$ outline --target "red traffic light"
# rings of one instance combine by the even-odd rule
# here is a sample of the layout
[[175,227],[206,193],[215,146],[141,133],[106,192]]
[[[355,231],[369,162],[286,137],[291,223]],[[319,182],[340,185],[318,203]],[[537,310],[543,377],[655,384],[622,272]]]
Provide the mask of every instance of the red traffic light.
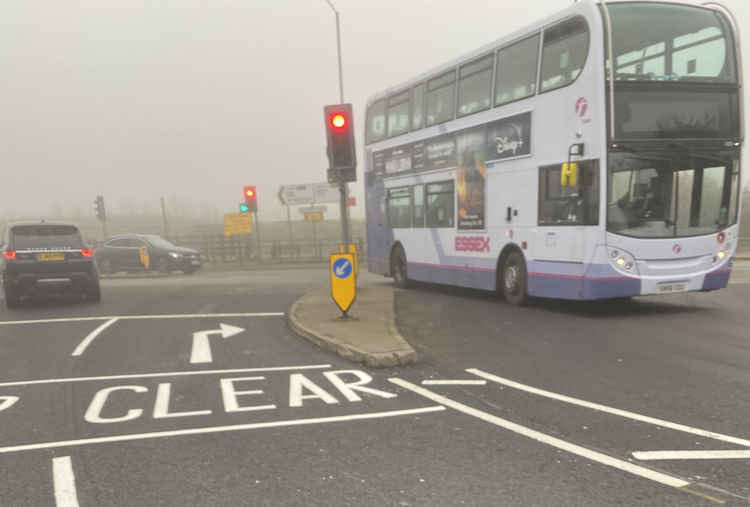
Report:
[[342,113],[338,113],[331,116],[330,122],[333,127],[337,129],[341,129],[345,127],[347,123],[346,118]]
[[257,211],[257,192],[255,186],[245,186],[243,189],[245,209],[240,211],[254,212]]
[[254,189],[250,188],[245,189],[245,193],[246,197],[250,198],[254,197],[255,193]]

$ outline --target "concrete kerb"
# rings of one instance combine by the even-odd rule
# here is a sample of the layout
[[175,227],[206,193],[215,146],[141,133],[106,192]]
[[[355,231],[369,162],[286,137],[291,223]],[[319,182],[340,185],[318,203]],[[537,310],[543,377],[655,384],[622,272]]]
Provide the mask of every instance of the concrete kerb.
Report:
[[[385,344],[386,351],[367,350],[366,348],[351,343],[352,334],[346,335],[349,340],[338,338],[304,323],[299,316],[299,306],[305,303],[305,299],[312,297],[315,291],[310,291],[292,305],[287,318],[290,329],[296,334],[306,339],[321,348],[335,353],[341,357],[357,363],[365,364],[366,366],[379,368],[401,366],[413,364],[418,360],[417,353],[399,333],[395,323],[395,298],[392,302],[390,315],[386,316],[388,333],[384,333],[381,338],[379,344]],[[359,319],[355,317],[351,323],[357,325]],[[334,305],[329,299],[328,304]]]

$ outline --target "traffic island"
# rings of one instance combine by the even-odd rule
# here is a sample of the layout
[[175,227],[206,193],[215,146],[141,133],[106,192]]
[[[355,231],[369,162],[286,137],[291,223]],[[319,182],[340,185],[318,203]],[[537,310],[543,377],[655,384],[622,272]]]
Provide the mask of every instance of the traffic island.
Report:
[[399,333],[395,325],[394,290],[390,285],[369,285],[358,288],[356,301],[349,311],[351,318],[341,320],[341,313],[331,300],[330,289],[326,288],[310,291],[292,305],[288,318],[290,328],[297,334],[324,349],[332,351],[349,360],[372,367],[390,367],[415,363],[417,359],[416,352]]

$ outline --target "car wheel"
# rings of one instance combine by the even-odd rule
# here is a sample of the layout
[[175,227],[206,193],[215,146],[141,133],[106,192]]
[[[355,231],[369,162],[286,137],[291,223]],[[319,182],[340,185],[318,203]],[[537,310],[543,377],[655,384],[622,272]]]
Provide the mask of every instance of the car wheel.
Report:
[[100,284],[97,282],[89,288],[86,292],[86,297],[88,301],[93,302],[101,302],[101,293]]
[[501,285],[503,295],[506,301],[514,305],[521,306],[527,303],[527,272],[524,258],[520,252],[514,251],[509,254],[504,263],[501,274],[501,279],[498,281]]
[[104,274],[111,274],[115,272],[113,262],[109,259],[103,259],[102,261],[97,263],[98,265],[99,271]]
[[394,251],[391,257],[391,273],[393,277],[395,286],[403,289],[408,288],[409,284],[408,273],[408,266],[405,253],[402,247],[397,247]]
[[7,308],[16,308],[20,306],[21,300],[20,296],[12,289],[6,286],[4,290],[5,303]]

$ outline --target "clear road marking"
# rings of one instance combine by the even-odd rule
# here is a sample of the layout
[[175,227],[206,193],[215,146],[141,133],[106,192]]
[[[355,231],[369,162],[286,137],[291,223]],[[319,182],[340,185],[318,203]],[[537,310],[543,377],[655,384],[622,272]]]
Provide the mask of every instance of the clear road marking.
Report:
[[100,335],[103,331],[116,322],[117,322],[118,318],[113,318],[108,320],[104,323],[99,326],[86,336],[79,344],[73,352],[71,356],[81,356],[86,349],[93,340]]
[[690,460],[713,459],[750,459],[750,450],[682,450],[680,451],[643,451],[633,452],[632,455],[639,460]]
[[265,428],[296,426],[371,419],[386,418],[435,412],[445,410],[444,406],[429,406],[420,408],[369,413],[315,418],[286,420],[211,427],[195,428],[167,431],[121,435],[39,443],[0,447],[0,454],[4,454],[25,451],[106,443],[162,438],[177,436],[194,435],[249,430]]
[[140,315],[102,316],[59,318],[30,320],[12,321],[0,321],[0,325],[13,325],[30,324],[51,323],[91,321],[117,319],[122,320],[171,319],[204,318],[254,317],[277,317],[286,315],[282,312],[262,312],[258,313],[217,313],[211,314],[207,313],[191,314]]
[[72,466],[71,458],[68,456],[53,458],[53,479],[55,499],[57,507],[79,507],[75,482],[75,478]]
[[423,380],[421,385],[486,385],[486,380]]
[[161,377],[201,375],[214,375],[240,373],[291,371],[322,369],[328,369],[333,366],[329,364],[322,364],[320,365],[292,366],[257,368],[206,370],[156,373],[131,374],[108,376],[74,377],[55,379],[32,380],[22,381],[15,381],[0,383],[0,387],[23,386],[30,385],[93,381],[133,379]]
[[750,447],[750,440],[717,433],[672,422],[591,402],[548,391],[523,384],[488,373],[478,369],[467,369],[466,371],[490,381],[541,396],[611,414],[667,428],[708,438]]
[[659,472],[619,459],[583,447],[520,425],[455,401],[399,378],[389,378],[390,382],[404,388],[412,391],[430,400],[463,413],[537,441],[588,459],[606,465],[671,487],[680,488],[690,485],[688,481],[663,473]]
[[229,338],[245,331],[245,329],[238,327],[220,323],[220,329],[201,331],[193,333],[193,338],[190,364],[203,363],[212,363],[212,354],[209,339],[210,335],[218,334],[225,339]]

